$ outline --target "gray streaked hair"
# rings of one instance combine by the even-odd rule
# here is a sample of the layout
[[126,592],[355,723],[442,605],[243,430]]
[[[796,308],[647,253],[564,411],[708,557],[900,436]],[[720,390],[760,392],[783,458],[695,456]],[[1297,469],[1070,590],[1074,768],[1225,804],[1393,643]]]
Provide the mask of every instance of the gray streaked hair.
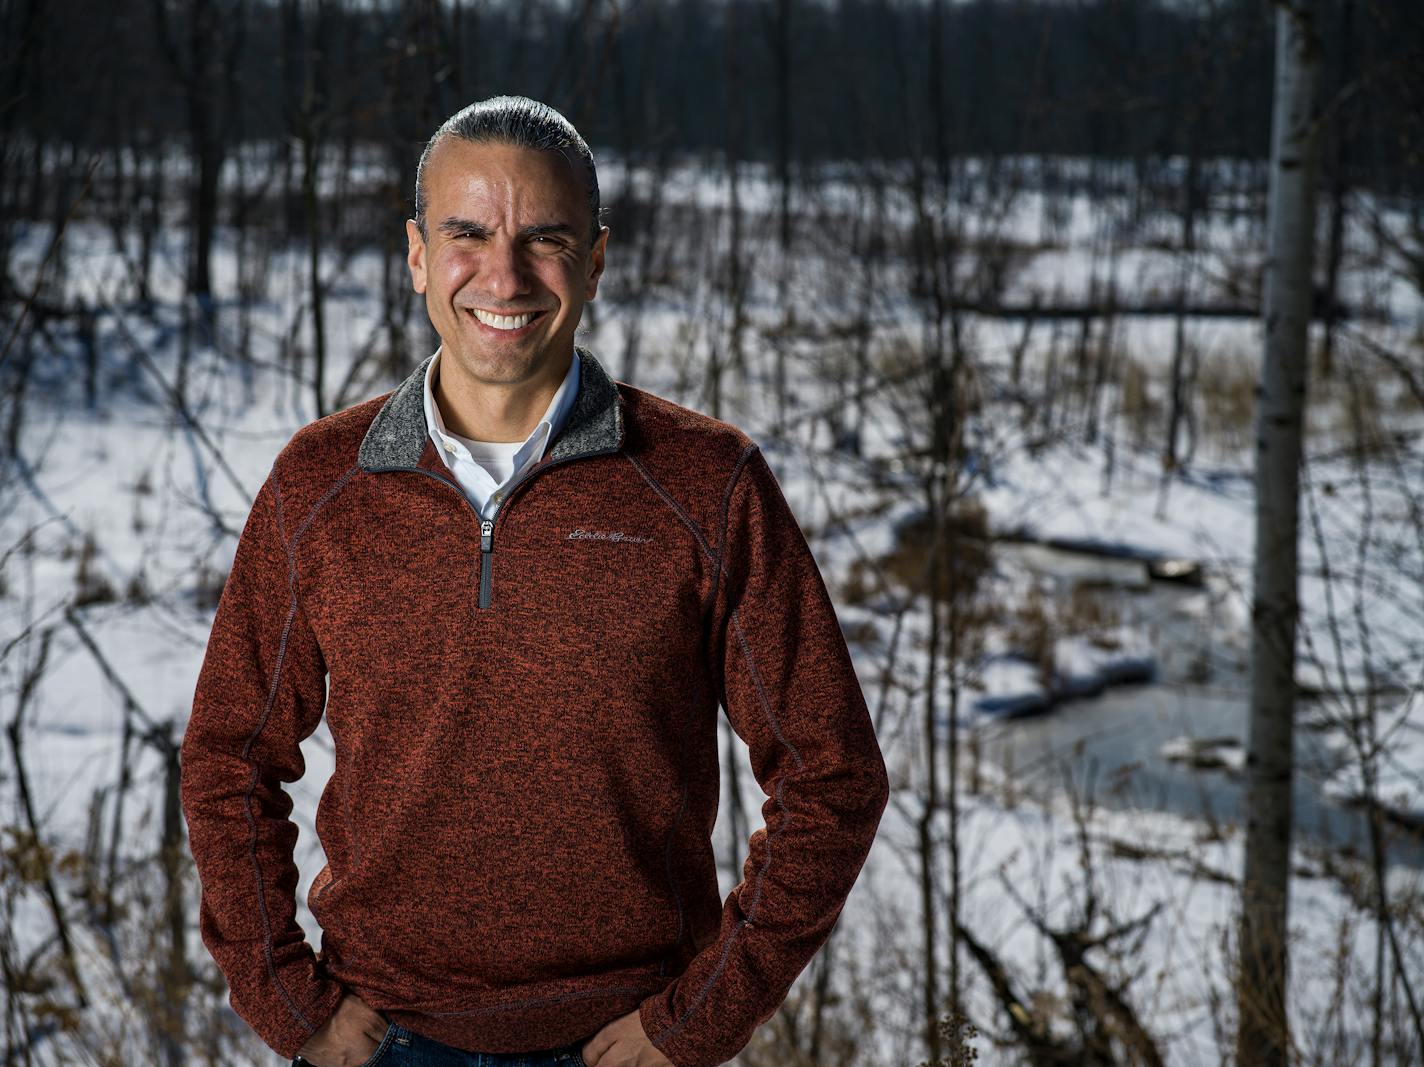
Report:
[[416,169],[414,220],[423,240],[428,240],[424,175],[430,156],[436,145],[446,137],[454,137],[475,143],[490,143],[559,152],[575,170],[582,168],[591,216],[590,246],[596,243],[600,232],[601,203],[595,163],[589,146],[566,117],[547,104],[522,96],[501,95],[472,103],[449,117],[434,133],[424,147]]

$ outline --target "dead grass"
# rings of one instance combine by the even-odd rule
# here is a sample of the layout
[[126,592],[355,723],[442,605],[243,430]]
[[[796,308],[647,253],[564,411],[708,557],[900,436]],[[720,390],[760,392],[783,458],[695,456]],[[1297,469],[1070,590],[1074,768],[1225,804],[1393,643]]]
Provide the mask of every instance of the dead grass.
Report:
[[1256,388],[1259,372],[1259,361],[1241,349],[1229,347],[1209,350],[1202,355],[1198,374],[1195,403],[1203,443],[1227,455],[1251,449],[1253,445]]
[[1129,438],[1135,447],[1144,448],[1153,446],[1160,437],[1164,414],[1162,403],[1154,397],[1149,373],[1142,363],[1130,356],[1122,356],[1120,364],[1120,410],[1127,427]]
[[[1306,431],[1312,439],[1334,441],[1364,457],[1385,456],[1396,447],[1389,423],[1391,417],[1408,413],[1399,411],[1398,395],[1393,389],[1383,388],[1379,379],[1338,365],[1329,379],[1314,373],[1308,387],[1307,398]],[[1312,365],[1318,368],[1321,362],[1318,351]]]
[[[1318,346],[1311,359],[1311,374],[1306,393],[1305,434],[1318,447],[1328,447],[1331,442],[1369,457],[1385,455],[1398,446],[1395,434],[1414,415],[1417,404],[1407,389],[1393,389],[1387,375],[1353,373],[1339,362],[1329,378],[1319,372],[1321,360]],[[1228,346],[1204,353],[1199,371],[1195,401],[1203,444],[1220,455],[1238,455],[1254,450],[1255,395],[1260,371],[1260,353]],[[1128,415],[1129,403],[1124,395],[1124,415]]]
[[1104,633],[1120,624],[1120,613],[1115,605],[1105,595],[1105,588],[1086,583],[1077,583],[1068,597],[1059,603],[1058,619],[1060,627],[1065,633],[1090,635],[1101,644],[1105,640]]
[[[972,599],[978,591],[983,577],[992,565],[987,512],[977,501],[961,501],[943,517],[938,555],[939,573],[935,594],[939,600],[947,602],[953,595],[963,600]],[[931,523],[927,514],[903,526],[897,546],[882,562],[886,572],[907,587],[918,592],[925,592],[933,537]]]
[[1005,633],[1009,648],[1035,666],[1041,680],[1046,684],[1056,671],[1055,649],[1058,639],[1069,637],[1083,637],[1102,648],[1116,648],[1119,642],[1112,632],[1120,621],[1120,615],[1110,598],[1106,589],[1087,584],[1076,584],[1066,596],[1057,595],[1045,582],[1036,582],[1007,619]]
[[1008,618],[1005,635],[1009,646],[1020,656],[1034,665],[1041,681],[1051,678],[1055,670],[1055,646],[1059,631],[1053,612],[1041,586],[1037,582]]

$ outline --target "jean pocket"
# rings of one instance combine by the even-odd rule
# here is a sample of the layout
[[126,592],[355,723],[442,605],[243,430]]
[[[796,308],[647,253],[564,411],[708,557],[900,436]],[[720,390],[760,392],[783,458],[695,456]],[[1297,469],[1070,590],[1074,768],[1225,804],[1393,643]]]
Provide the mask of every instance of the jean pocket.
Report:
[[389,1050],[396,1036],[399,1027],[394,1022],[389,1022],[382,1039],[369,1058],[362,1063],[359,1067],[373,1067],[380,1062]]

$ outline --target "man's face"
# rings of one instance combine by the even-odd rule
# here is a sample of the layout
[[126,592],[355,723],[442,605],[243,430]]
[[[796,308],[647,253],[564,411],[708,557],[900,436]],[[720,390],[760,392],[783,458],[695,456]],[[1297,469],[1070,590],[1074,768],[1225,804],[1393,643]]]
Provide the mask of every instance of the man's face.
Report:
[[481,382],[512,384],[530,379],[547,367],[565,365],[585,302],[594,298],[602,270],[608,231],[605,226],[593,248],[588,243],[591,223],[583,180],[560,153],[498,144],[478,144],[447,136],[433,149],[424,172],[428,241],[421,238],[413,220],[407,220],[408,262],[415,292],[424,294],[430,319],[442,340],[442,352]]

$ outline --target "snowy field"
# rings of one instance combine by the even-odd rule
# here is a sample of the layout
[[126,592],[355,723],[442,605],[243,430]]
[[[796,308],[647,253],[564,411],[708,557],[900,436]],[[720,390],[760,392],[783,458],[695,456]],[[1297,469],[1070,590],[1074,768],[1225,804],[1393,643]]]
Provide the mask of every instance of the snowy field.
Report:
[[[965,930],[1003,965],[1027,1013],[1050,1034],[1074,1033],[1063,959],[1049,931],[1118,932],[1085,958],[1127,1001],[1170,1065],[1220,1064],[1232,1050],[1235,1004],[1229,973],[1243,824],[1182,800],[1186,781],[1208,802],[1240,787],[1253,542],[1253,434],[1226,407],[1254,378],[1262,332],[1254,318],[1190,318],[1185,331],[1203,372],[1195,456],[1164,480],[1159,446],[1175,325],[1169,314],[1115,319],[1095,435],[1085,434],[1070,382],[1079,322],[1035,322],[1015,381],[1011,367],[1025,322],[965,314],[964,339],[982,401],[968,423],[965,489],[993,535],[1052,550],[994,548],[966,609],[980,622],[949,672],[941,649],[933,705],[941,738],[958,706],[960,915]],[[93,365],[73,328],[54,321],[37,337],[19,455],[0,510],[7,721],[46,650],[22,709],[24,783],[43,839],[56,857],[109,841],[120,766],[131,774],[113,874],[134,912],[97,937],[71,864],[56,873],[89,1006],[78,1023],[85,1048],[114,1048],[121,1063],[153,1057],[133,978],[156,982],[162,926],[138,904],[162,900],[159,854],[169,773],[160,750],[181,738],[220,586],[253,495],[291,433],[314,418],[306,361],[299,384],[283,368],[311,342],[304,249],[273,253],[262,300],[238,310],[235,241],[221,233],[215,261],[216,343],[194,348],[183,369],[190,425],[165,401],[180,372],[183,233],[172,226],[157,247],[152,317],[134,308],[129,262],[108,226],[78,217],[66,236],[61,292],[94,308]],[[923,1057],[920,864],[929,602],[891,563],[926,506],[907,452],[926,440],[925,411],[897,371],[924,336],[926,306],[912,298],[906,263],[884,262],[868,290],[857,258],[828,243],[818,222],[788,262],[776,245],[777,188],[755,171],[741,180],[745,241],[748,378],[727,372],[718,413],[763,443],[838,603],[895,787],[876,845],[835,933],[840,1025],[856,1044],[855,1065],[911,1067]],[[1385,880],[1406,973],[1424,976],[1424,511],[1424,402],[1361,345],[1342,341],[1337,376],[1312,393],[1302,518],[1301,719],[1322,759],[1300,787],[1324,825],[1348,825],[1349,800],[1370,789],[1393,811],[1399,851]],[[654,281],[638,277],[639,250],[619,244],[619,195],[648,196],[655,180],[612,164],[601,173],[610,224],[609,269],[580,337],[619,378],[634,320],[639,323],[636,385],[705,411],[708,353],[726,353],[725,220],[715,213],[696,256],[667,254]],[[1119,306],[1171,298],[1182,272],[1168,218],[1128,226],[1129,188],[1109,199],[1051,202],[1032,190],[950,209],[968,238],[1013,242],[1002,302],[1080,302],[1113,286]],[[1368,1049],[1378,936],[1365,843],[1326,845],[1315,830],[1296,843],[1289,1004],[1302,1063],[1351,1063]],[[1374,310],[1349,329],[1423,364],[1424,302],[1359,231],[1349,234],[1343,295]],[[362,250],[327,266],[327,383],[342,383],[380,324],[381,258]],[[1189,277],[1193,305],[1231,304],[1219,280],[1259,270],[1262,237],[1242,218],[1202,221]],[[1007,1013],[967,949],[959,967],[981,1065],[1019,1063]],[[293,786],[302,900],[324,861],[312,822],[333,754],[325,724],[304,745],[308,774]],[[1085,757],[1080,740],[1171,706],[1135,757],[1178,791],[1170,802],[1133,787],[1133,769]],[[41,882],[6,879],[15,955],[41,954],[60,975],[51,905]],[[859,455],[832,447],[832,418],[846,410],[853,355],[835,323],[863,313],[872,328]],[[830,174],[792,197],[798,219],[864,215],[876,199],[853,174]],[[681,209],[724,204],[727,182],[688,164],[657,180],[670,227]],[[948,816],[934,820],[939,968],[947,974]],[[40,227],[22,231],[15,276],[32,278],[52,235]],[[279,1062],[237,1024],[223,1063]],[[771,367],[777,346],[786,358],[790,419],[778,436]],[[36,1042],[35,1064],[83,1063],[70,1036]],[[1408,1041],[1407,1006],[1386,974],[1387,1035]],[[1199,564],[1196,585],[1148,578],[1151,559]],[[189,873],[189,959],[212,970],[196,931],[197,886]],[[5,769],[8,826],[25,825],[13,760]],[[432,341],[418,301],[406,334],[417,359]],[[359,366],[350,404],[394,386]],[[762,800],[742,750],[745,809],[757,827]],[[903,189],[885,190],[885,219],[914,220]],[[1382,1063],[1417,1063],[1424,1049],[1385,1041]],[[240,329],[250,331],[252,362],[241,372],[233,355]],[[725,797],[717,829],[719,856],[730,854]],[[783,1010],[794,1013],[810,988],[808,971]],[[743,1058],[770,1064],[760,1033]],[[88,367],[97,375],[97,404],[86,397]],[[724,896],[741,875],[723,867]],[[956,265],[973,285],[974,259]]]

